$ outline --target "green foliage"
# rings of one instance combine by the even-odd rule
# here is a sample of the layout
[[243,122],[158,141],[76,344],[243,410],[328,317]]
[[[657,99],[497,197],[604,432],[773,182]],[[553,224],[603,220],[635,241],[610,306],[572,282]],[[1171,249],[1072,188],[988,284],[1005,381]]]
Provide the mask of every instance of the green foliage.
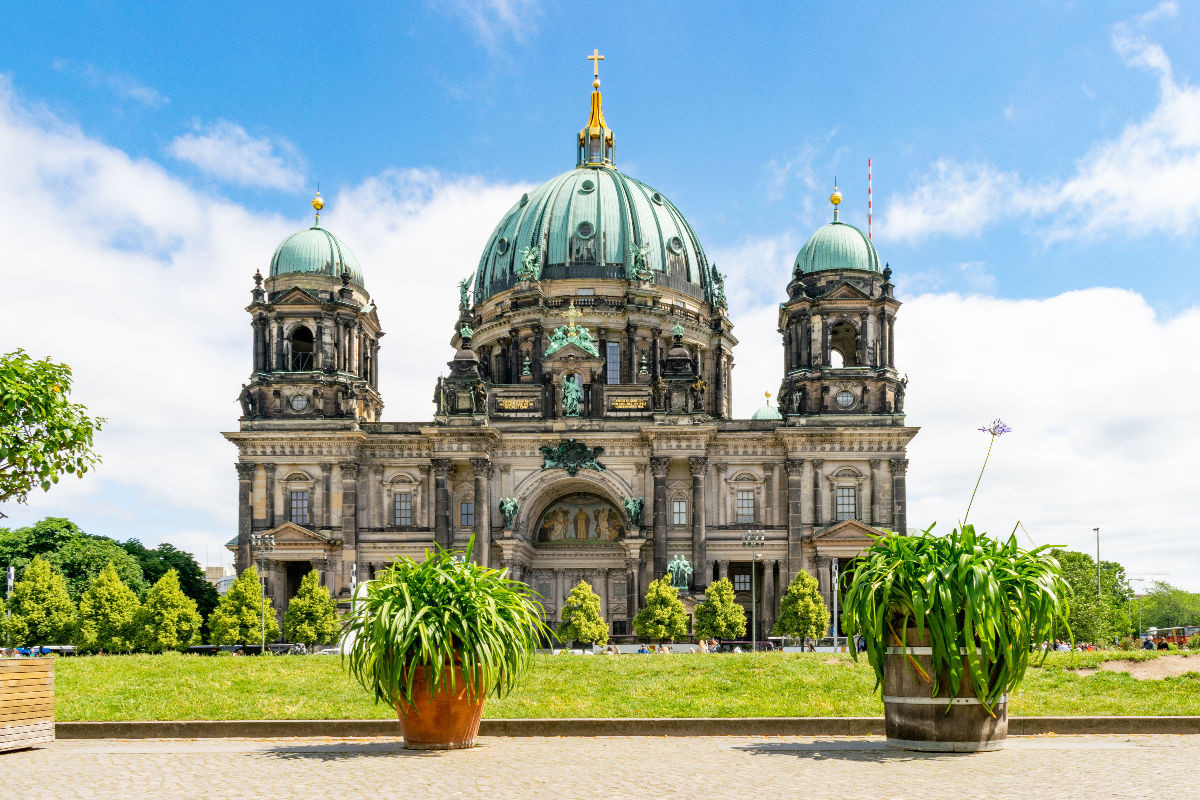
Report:
[[26,502],[29,492],[37,488],[48,490],[64,472],[81,476],[100,460],[92,449],[94,433],[100,430],[104,419],[87,417],[85,406],[67,401],[72,379],[69,366],[45,359],[35,362],[21,349],[0,356],[0,501]]
[[112,564],[120,578],[138,597],[145,593],[147,587],[140,564],[119,545],[110,538],[82,534],[73,537],[56,551],[47,556],[52,565],[66,580],[68,591],[73,601],[79,602],[85,590],[107,565]]
[[564,643],[579,642],[605,645],[608,640],[608,627],[601,617],[600,612],[601,605],[599,597],[588,582],[581,580],[570,592],[562,608],[559,625],[556,630],[556,636]]
[[138,649],[158,653],[168,650],[183,650],[191,645],[199,643],[202,618],[198,612],[196,602],[181,591],[178,573],[171,568],[151,588],[135,619],[135,643]]
[[[843,629],[863,635],[869,661],[881,685],[889,632],[905,644],[909,627],[921,638],[927,629],[932,643],[932,697],[937,695],[945,679],[953,696],[957,694],[965,677],[989,713],[1001,695],[1015,689],[1026,672],[1031,651],[1053,636],[1055,622],[1068,617],[1070,589],[1047,545],[1023,551],[1012,536],[1005,542],[977,533],[969,524],[943,538],[932,534],[932,526],[919,536],[881,535],[857,562],[852,583],[844,596]],[[966,668],[960,649],[965,649]]]
[[802,569],[789,585],[780,606],[780,612],[772,631],[772,635],[802,638],[821,638],[825,636],[829,625],[830,613],[820,593],[818,581]]
[[4,596],[0,593],[0,642],[6,647],[8,643],[7,636],[7,623],[8,623]]
[[339,627],[336,603],[331,599],[328,588],[319,585],[319,573],[314,569],[304,576],[296,594],[289,602],[284,618],[284,636],[286,641],[311,645],[317,643],[331,643],[337,640]]
[[1200,635],[1190,637],[1187,641],[1187,649],[1194,651],[1200,651]]
[[669,575],[651,582],[647,590],[644,607],[635,616],[633,627],[636,635],[641,638],[659,641],[673,640],[686,636],[688,632],[687,619],[684,607],[678,596],[678,590],[671,585],[671,579]]
[[203,570],[192,554],[179,550],[169,543],[163,543],[153,549],[147,549],[137,538],[121,543],[121,547],[139,562],[146,585],[153,585],[171,570],[176,570],[179,587],[185,595],[195,601],[197,611],[206,619],[217,606],[220,596],[215,587],[206,580]]
[[343,629],[349,649],[342,660],[351,675],[373,694],[377,703],[412,705],[415,666],[423,666],[431,693],[455,687],[456,664],[460,664],[470,697],[478,698],[493,692],[500,697],[510,692],[529,665],[531,652],[551,635],[543,620],[544,612],[531,589],[523,583],[505,578],[506,573],[473,563],[470,559],[474,539],[463,554],[436,548],[420,564],[408,557],[398,558],[354,599]]
[[80,649],[89,652],[121,653],[131,651],[134,646],[134,622],[140,606],[137,596],[120,578],[113,564],[109,562],[97,575],[82,594],[79,604],[77,641]]
[[695,608],[695,635],[703,638],[736,639],[742,637],[746,632],[747,626],[745,609],[735,601],[735,596],[732,584],[726,577],[710,584],[705,591],[706,600]]
[[1137,613],[1136,603],[1141,603],[1142,623],[1146,628],[1153,627],[1160,628],[1193,625],[1200,625],[1200,593],[1190,593],[1163,582],[1155,582],[1143,598],[1135,601],[1134,615]]
[[209,618],[210,639],[213,644],[228,645],[260,643],[263,637],[262,628],[265,619],[266,640],[273,643],[280,633],[275,614],[264,597],[256,568],[252,564],[234,581]]
[[1096,562],[1090,555],[1080,552],[1055,549],[1049,552],[1059,561],[1063,577],[1071,588],[1072,598],[1069,617],[1055,626],[1054,638],[1063,639],[1073,638],[1080,642],[1111,644],[1120,636],[1128,634],[1134,629],[1130,622],[1129,605],[1130,593],[1123,566],[1115,562],[1101,561],[1101,594],[1097,596]]
[[12,615],[9,621],[9,635],[13,644],[18,646],[70,644],[74,639],[76,620],[76,609],[69,596],[63,576],[54,571],[46,558],[37,555],[26,569],[21,579],[15,585],[9,604]]
[[31,526],[20,528],[14,530],[0,529],[0,567],[13,566],[19,579],[32,558],[38,555],[49,556],[56,552],[75,537],[85,535],[74,523],[67,519],[47,517]]

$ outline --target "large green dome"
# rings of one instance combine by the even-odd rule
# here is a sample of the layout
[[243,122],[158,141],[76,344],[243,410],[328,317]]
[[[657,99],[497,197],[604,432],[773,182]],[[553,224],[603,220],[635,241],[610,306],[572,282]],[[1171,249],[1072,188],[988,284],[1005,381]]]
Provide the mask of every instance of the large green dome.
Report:
[[849,269],[876,272],[881,272],[879,257],[869,237],[856,227],[838,220],[835,213],[834,221],[821,227],[812,235],[799,252],[794,262],[794,276],[816,271]]
[[640,269],[655,282],[710,302],[711,270],[698,238],[676,205],[653,188],[605,164],[586,164],[557,176],[518,199],[493,230],[479,262],[475,280],[476,303],[517,283],[527,248],[540,260],[540,280],[575,278],[626,279],[628,272]]
[[345,272],[349,273],[350,281],[361,287],[366,287],[358,260],[346,244],[324,228],[315,226],[290,235],[277,247],[271,259],[270,270],[271,277],[289,274],[308,274],[325,275],[337,279]]

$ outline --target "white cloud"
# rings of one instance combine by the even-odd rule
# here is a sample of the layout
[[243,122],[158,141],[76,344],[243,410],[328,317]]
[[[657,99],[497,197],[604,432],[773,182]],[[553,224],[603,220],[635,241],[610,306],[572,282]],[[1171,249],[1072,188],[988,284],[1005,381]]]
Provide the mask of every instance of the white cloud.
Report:
[[536,19],[540,12],[540,0],[447,0],[446,2],[433,4],[435,8],[449,13],[465,21],[478,42],[490,50],[496,49],[504,39],[509,38],[519,43],[527,41],[537,30]]
[[[1200,221],[1200,89],[1174,79],[1170,60],[1160,46],[1149,41],[1127,23],[1114,29],[1113,46],[1128,65],[1148,68],[1159,77],[1159,104],[1143,119],[1131,122],[1115,137],[1096,144],[1076,161],[1072,174],[1064,178],[1033,178],[1003,171],[985,162],[963,163],[950,159],[938,159],[929,175],[907,194],[890,200],[882,216],[881,234],[895,240],[914,241],[937,235],[969,236],[978,234],[987,226],[1006,219],[1034,219],[1055,215],[1054,236],[1061,239],[1123,235],[1138,237],[1154,233],[1188,237]],[[1173,4],[1162,4],[1150,19],[1173,15]],[[1039,236],[1045,236],[1045,228],[1039,227]]]
[[169,98],[157,90],[142,83],[132,76],[125,73],[103,70],[91,64],[74,65],[67,60],[59,59],[54,62],[53,67],[59,71],[73,70],[90,85],[96,88],[103,88],[120,98],[134,101],[151,108],[158,108],[169,103]]
[[295,147],[285,140],[251,137],[241,126],[226,120],[219,120],[204,127],[197,125],[195,132],[180,135],[169,144],[168,151],[173,157],[191,164],[200,170],[217,178],[239,186],[293,190],[300,188],[304,184],[303,161]]

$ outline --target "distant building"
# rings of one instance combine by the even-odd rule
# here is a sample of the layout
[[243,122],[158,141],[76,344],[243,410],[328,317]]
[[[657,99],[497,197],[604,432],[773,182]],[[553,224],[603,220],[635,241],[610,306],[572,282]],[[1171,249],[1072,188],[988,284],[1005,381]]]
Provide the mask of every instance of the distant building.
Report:
[[[317,223],[279,244],[265,279],[257,273],[250,305],[253,371],[243,390],[240,429],[223,435],[238,448],[238,536],[229,543],[240,571],[252,562],[251,533],[274,533],[276,546],[265,555],[268,591],[281,611],[306,572],[316,567],[336,597],[348,599],[352,582],[369,579],[398,553],[419,558],[431,544],[462,548],[475,536],[475,557],[533,585],[554,620],[568,591],[581,579],[593,585],[614,634],[627,633],[647,585],[679,554],[691,563],[690,591],[696,595],[715,579],[728,577],[748,609],[755,569],[761,635],[770,629],[785,585],[802,569],[816,575],[828,600],[832,560],[846,562],[860,552],[878,527],[906,531],[906,446],[918,430],[904,424],[905,383],[894,364],[896,301],[892,281],[868,236],[838,219],[836,189],[832,221],[815,232],[796,256],[779,308],[783,377],[776,406],[768,402],[749,419],[731,419],[734,334],[727,310],[725,277],[711,264],[694,230],[677,207],[657,190],[615,169],[614,135],[604,119],[597,79],[587,123],[576,137],[578,165],[519,198],[494,228],[478,264],[462,284],[448,376],[432,385],[433,418],[415,422],[384,422],[379,384],[381,321],[356,257],[340,239]],[[401,349],[432,346],[433,331],[401,329]],[[757,562],[742,541],[748,530],[765,531]],[[485,221],[465,218],[461,225],[478,230]]]

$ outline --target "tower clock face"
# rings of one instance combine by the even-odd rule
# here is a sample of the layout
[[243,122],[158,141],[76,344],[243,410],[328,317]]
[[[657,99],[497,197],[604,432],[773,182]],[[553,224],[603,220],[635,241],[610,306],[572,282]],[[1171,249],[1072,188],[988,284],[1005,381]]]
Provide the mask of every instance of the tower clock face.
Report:
[[854,404],[854,396],[849,390],[840,390],[835,396],[835,400],[838,405],[843,408],[848,408]]
[[301,394],[291,396],[290,403],[291,408],[296,411],[303,411],[308,407],[309,401],[307,395]]

